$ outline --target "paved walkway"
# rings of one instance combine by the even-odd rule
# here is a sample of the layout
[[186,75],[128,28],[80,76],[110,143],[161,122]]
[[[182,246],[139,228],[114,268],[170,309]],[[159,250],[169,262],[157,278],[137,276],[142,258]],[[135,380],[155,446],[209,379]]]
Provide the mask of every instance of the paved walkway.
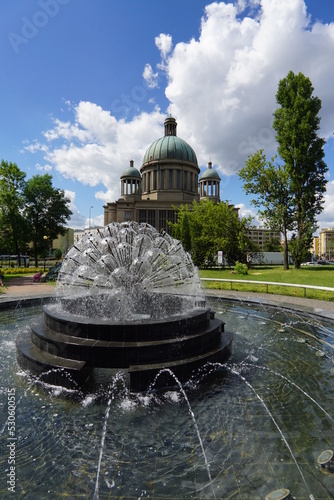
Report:
[[[323,316],[334,320],[334,302],[316,300],[307,298],[303,298],[262,293],[239,292],[224,290],[206,290],[206,295],[209,296],[241,301],[246,301],[278,306],[286,308],[302,310],[302,311]],[[14,301],[26,299],[48,298],[55,296],[55,288],[54,284],[44,283],[33,283],[33,277],[7,278],[5,281],[5,287],[1,290],[5,293],[0,293],[0,303],[9,303]]]
[[45,298],[54,296],[55,292],[55,286],[49,283],[33,283],[33,276],[29,276],[27,277],[9,278],[5,278],[4,283],[4,287],[1,288],[2,293],[0,293],[0,303],[11,302],[24,299]]

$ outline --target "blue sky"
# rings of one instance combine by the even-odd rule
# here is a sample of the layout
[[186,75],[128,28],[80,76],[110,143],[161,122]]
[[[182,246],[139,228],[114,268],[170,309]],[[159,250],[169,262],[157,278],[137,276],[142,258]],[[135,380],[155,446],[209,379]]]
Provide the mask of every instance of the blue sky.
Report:
[[319,218],[319,227],[334,227],[334,90],[334,2],[327,0],[246,0],[212,3],[199,0],[172,0],[165,2],[154,0],[18,0],[11,2],[0,0],[1,9],[0,80],[0,110],[1,116],[0,157],[16,163],[28,175],[51,173],[55,187],[63,188],[71,200],[72,218],[69,225],[75,228],[87,227],[90,211],[93,224],[103,224],[103,204],[120,196],[120,176],[132,158],[138,170],[148,145],[163,134],[163,121],[170,112],[178,121],[178,134],[194,148],[202,170],[210,160],[221,175],[221,198],[239,206],[241,215],[257,215],[243,191],[236,172],[243,166],[248,156],[262,147],[270,158],[275,152],[274,134],[271,126],[278,83],[289,71],[302,72],[311,79],[317,96],[322,100],[320,135],[326,139],[325,157],[329,170],[325,209]]

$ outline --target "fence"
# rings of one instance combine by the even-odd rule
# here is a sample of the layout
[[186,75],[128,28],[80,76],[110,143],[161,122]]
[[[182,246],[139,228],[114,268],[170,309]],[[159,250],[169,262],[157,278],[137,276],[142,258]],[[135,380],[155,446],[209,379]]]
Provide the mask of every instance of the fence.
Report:
[[297,284],[285,283],[276,282],[256,281],[238,279],[208,278],[201,278],[201,281],[224,282],[230,283],[231,290],[233,290],[233,283],[246,283],[254,285],[264,285],[267,293],[269,293],[269,286],[278,286],[287,287],[300,288],[304,290],[304,297],[306,297],[306,290],[309,289],[327,291],[334,292],[334,288],[310,285]]

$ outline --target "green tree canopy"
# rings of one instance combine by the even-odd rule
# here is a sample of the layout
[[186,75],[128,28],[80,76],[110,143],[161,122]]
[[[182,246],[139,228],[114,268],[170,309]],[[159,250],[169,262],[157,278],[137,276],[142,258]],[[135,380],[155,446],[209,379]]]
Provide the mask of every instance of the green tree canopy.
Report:
[[260,216],[273,229],[279,229],[284,235],[284,268],[288,269],[288,252],[287,237],[288,231],[292,233],[291,250],[295,267],[299,268],[309,251],[313,234],[317,227],[316,218],[323,210],[324,194],[327,182],[325,175],[328,169],[324,161],[324,152],[323,148],[325,141],[317,135],[319,129],[321,102],[318,97],[313,96],[313,88],[310,80],[301,73],[296,76],[291,70],[286,78],[282,79],[279,83],[276,99],[280,107],[275,111],[273,127],[276,132],[276,136],[280,164],[274,163],[275,159],[267,161],[262,149],[249,157],[244,168],[240,170],[239,176],[244,182],[244,188],[247,194],[251,194],[256,197],[250,202],[258,207]]
[[325,175],[328,169],[324,161],[324,149],[325,139],[318,137],[320,122],[319,113],[321,109],[321,100],[313,94],[314,89],[309,78],[300,73],[296,76],[291,70],[287,76],[279,82],[278,91],[276,95],[277,103],[281,106],[275,111],[273,127],[276,132],[276,138],[278,145],[278,152],[285,164],[285,169],[289,178],[289,189],[293,199],[293,228],[295,232],[292,241],[292,254],[295,266],[298,269],[309,250],[313,234],[317,227],[316,217],[320,214],[323,209],[324,196],[327,181]]
[[237,260],[243,262],[247,262],[247,253],[252,247],[252,243],[247,236],[247,230],[250,225],[250,219],[240,219],[235,211],[226,203],[221,203],[215,204],[210,200],[195,202],[191,205],[183,206],[177,210],[178,217],[176,222],[173,226],[173,234],[175,237],[179,236],[183,244],[189,245],[191,255],[195,265],[203,267],[206,266],[216,265],[218,250],[224,251],[224,257],[229,263],[234,264]]
[[64,196],[64,191],[52,186],[52,176],[48,174],[43,175],[37,175],[31,178],[26,184],[24,190],[25,206],[24,215],[30,226],[30,238],[33,243],[35,259],[35,263],[37,266],[38,253],[43,251],[59,234],[65,234],[66,230],[64,225],[72,213],[68,206],[70,200]]
[[275,164],[274,159],[267,161],[262,149],[247,159],[246,166],[238,172],[240,179],[244,181],[243,188],[247,194],[251,194],[255,196],[250,203],[257,207],[261,219],[273,230],[278,230],[283,234],[284,242],[283,257],[285,270],[289,268],[288,249],[288,230],[292,229],[293,223],[293,197],[290,191],[290,182],[288,173],[285,168]]
[[20,266],[20,253],[26,250],[27,245],[29,241],[29,231],[27,222],[23,216],[23,212],[25,201],[23,194],[25,183],[25,173],[21,171],[16,164],[2,160],[0,166],[0,231],[1,251],[8,253],[15,252],[18,256]]

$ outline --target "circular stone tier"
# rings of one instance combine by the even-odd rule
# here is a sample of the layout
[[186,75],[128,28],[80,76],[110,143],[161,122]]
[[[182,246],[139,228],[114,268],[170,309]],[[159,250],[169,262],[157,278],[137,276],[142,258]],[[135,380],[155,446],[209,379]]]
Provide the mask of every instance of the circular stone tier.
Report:
[[[19,335],[17,339],[18,362],[23,368],[27,368],[45,382],[72,387],[85,382],[94,368],[105,368],[123,370],[129,374],[131,390],[137,391],[146,390],[160,371],[169,367],[181,382],[187,380],[192,372],[208,362],[224,362],[231,355],[233,335],[224,331],[224,323],[214,317],[214,313],[201,302],[193,309],[186,313],[190,298],[168,294],[153,293],[144,295],[139,311],[133,311],[131,318],[123,317],[100,317],[98,302],[115,301],[115,298],[107,295],[98,301],[96,296],[91,296],[61,299],[59,304],[44,306],[44,316],[42,320],[31,326],[31,334],[24,333]],[[159,378],[159,387],[175,385],[175,381],[167,371]],[[156,310],[163,302],[165,310],[164,318],[157,317]]]
[[198,274],[189,254],[185,252],[180,242],[165,233],[160,233],[150,225],[133,222],[111,224],[85,236],[70,249],[62,263],[57,284],[57,302],[44,308],[44,318],[31,327],[31,332],[24,332],[17,337],[17,350],[19,364],[44,380],[53,384],[71,386],[84,383],[94,368],[122,369],[129,374],[131,390],[147,389],[161,370],[166,369],[159,378],[159,386],[176,385],[169,369],[183,382],[194,370],[209,361],[225,361],[231,353],[232,335],[224,332],[224,322],[214,318],[214,313],[205,306]]

